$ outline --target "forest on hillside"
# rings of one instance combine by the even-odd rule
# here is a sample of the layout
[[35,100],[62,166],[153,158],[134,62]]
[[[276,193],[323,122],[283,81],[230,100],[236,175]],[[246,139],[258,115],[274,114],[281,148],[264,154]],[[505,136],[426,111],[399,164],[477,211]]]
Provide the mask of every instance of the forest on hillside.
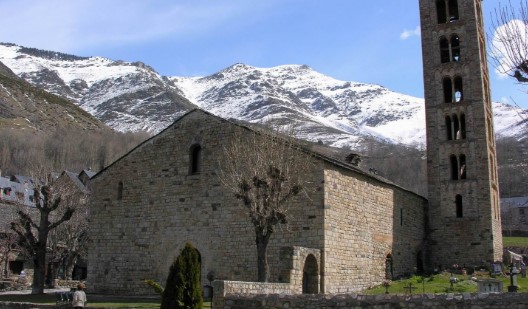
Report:
[[[122,156],[150,136],[146,133],[121,133],[112,131],[96,132],[86,131],[56,132],[48,135],[25,131],[20,131],[9,129],[0,129],[0,172],[2,176],[18,174],[30,176],[38,172],[47,171],[61,172],[65,170],[76,172],[89,168],[96,172],[100,170]],[[374,173],[423,196],[427,196],[426,159],[426,151],[402,145],[386,144],[372,140],[367,142],[360,153],[362,160],[360,166],[363,170]],[[520,142],[513,138],[499,138],[497,142],[497,148],[499,168],[500,193],[502,197],[523,196],[528,196],[528,163],[525,159],[528,153],[528,141]],[[352,151],[349,149],[333,149],[334,157],[342,160]]]
[[50,134],[36,133],[32,131],[23,131],[6,128],[0,128],[0,167],[1,175],[24,175],[29,176],[46,172],[61,172],[65,170],[77,172],[87,168],[97,172],[123,155],[150,136],[146,133],[123,133],[112,131],[57,131]]

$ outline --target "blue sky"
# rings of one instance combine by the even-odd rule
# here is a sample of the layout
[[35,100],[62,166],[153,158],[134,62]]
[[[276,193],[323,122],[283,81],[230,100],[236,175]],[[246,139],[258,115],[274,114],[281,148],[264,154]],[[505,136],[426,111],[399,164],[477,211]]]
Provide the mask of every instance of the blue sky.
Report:
[[[209,75],[238,62],[258,67],[269,67],[286,64],[305,64],[322,73],[341,80],[379,84],[395,91],[423,98],[423,89],[418,0],[161,0],[0,0],[0,41],[83,56],[103,56],[114,60],[141,61],[153,67],[163,75],[178,76],[192,76]],[[509,78],[499,78],[490,64],[493,99],[497,101],[515,101],[524,108],[528,108],[528,88],[519,85]],[[485,0],[484,16],[490,26],[491,11],[498,6],[500,0]]]

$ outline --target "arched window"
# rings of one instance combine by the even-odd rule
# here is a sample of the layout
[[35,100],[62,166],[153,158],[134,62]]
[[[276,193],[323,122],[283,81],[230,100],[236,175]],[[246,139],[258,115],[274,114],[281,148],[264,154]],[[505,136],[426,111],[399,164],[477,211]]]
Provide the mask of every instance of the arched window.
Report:
[[442,37],[440,39],[440,45],[441,59],[441,63],[445,63],[450,62],[450,58],[451,58],[450,54],[450,50],[448,38]]
[[451,61],[457,62],[460,61],[460,41],[459,36],[455,34],[451,36],[450,46],[451,54]]
[[445,119],[445,123],[447,135],[447,140],[453,140],[452,122],[450,116],[446,116]]
[[457,34],[452,35],[450,40],[442,36],[439,41],[440,49],[441,63],[456,62],[460,61],[460,40]]
[[440,0],[436,2],[437,16],[438,23],[446,23],[447,21],[447,10],[446,1],[444,0]]
[[443,79],[444,100],[446,102],[444,103],[449,103],[453,102],[453,88],[451,78],[447,77]]
[[452,131],[454,135],[453,136],[454,138],[452,139],[459,139],[458,136],[460,135],[459,120],[457,115],[455,114],[453,114],[452,117]]
[[201,158],[201,146],[197,144],[194,145],[190,147],[190,174],[197,174],[200,172]]
[[456,217],[458,218],[462,218],[463,216],[463,207],[462,196],[460,195],[456,195],[455,201],[456,213]]
[[463,99],[463,92],[462,79],[460,76],[456,76],[454,80],[454,92],[455,94],[453,103],[454,102],[461,102]]
[[453,81],[450,77],[445,77],[443,80],[444,102],[447,103],[457,103],[463,101],[464,97],[463,92],[463,86],[462,77],[456,76]]
[[122,200],[123,196],[123,183],[121,180],[118,184],[117,197],[118,200]]
[[459,15],[458,6],[457,0],[448,0],[448,10],[449,22],[451,22],[455,21],[459,19]]
[[459,139],[466,139],[466,125],[465,114],[461,114],[460,117],[460,133],[461,133],[460,137],[462,137]]
[[458,5],[456,0],[438,0],[436,3],[437,15],[437,19],[439,24],[444,23],[453,22],[459,19]]
[[459,156],[459,161],[460,175],[460,179],[466,179],[467,175],[466,170],[466,156],[462,154],[462,155]]
[[459,171],[458,166],[458,161],[456,156],[451,154],[450,159],[451,175],[451,179],[454,180],[458,180]]

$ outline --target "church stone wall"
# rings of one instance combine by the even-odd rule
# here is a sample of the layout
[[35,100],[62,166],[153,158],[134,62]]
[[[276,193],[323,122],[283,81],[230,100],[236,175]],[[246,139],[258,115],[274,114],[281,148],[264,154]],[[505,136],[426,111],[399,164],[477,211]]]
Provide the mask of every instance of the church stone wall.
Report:
[[[191,243],[200,251],[202,266],[202,285],[208,284],[207,275],[213,271],[215,280],[246,281],[257,281],[257,262],[254,230],[247,215],[238,200],[222,185],[216,172],[223,148],[234,137],[234,131],[249,132],[247,128],[238,126],[202,111],[194,111],[186,115],[158,135],[145,142],[97,175],[92,182],[90,246],[87,285],[92,293],[115,294],[151,294],[152,290],[142,281],[150,279],[164,284],[171,264],[187,241]],[[272,282],[286,282],[281,252],[282,247],[303,247],[321,251],[321,255],[314,255],[317,261],[319,288],[313,286],[314,273],[310,277],[310,289],[325,293],[356,291],[381,283],[390,274],[399,275],[415,273],[417,256],[421,249],[424,236],[424,199],[376,177],[332,159],[315,156],[306,159],[314,161],[310,171],[306,173],[306,181],[314,185],[308,191],[308,196],[302,195],[291,204],[288,225],[277,228],[270,241],[268,253]],[[190,152],[197,143],[201,148],[200,174],[190,174]],[[298,288],[302,279],[297,275],[292,283]],[[389,266],[386,261],[389,254],[393,258]],[[306,270],[297,270],[300,275]]]
[[[226,191],[215,172],[223,148],[233,136],[233,130],[247,130],[200,111],[188,114],[160,134],[142,144],[95,177],[92,188],[90,236],[92,240],[89,252],[88,279],[89,292],[108,294],[151,294],[152,290],[144,283],[144,279],[151,279],[164,284],[171,264],[186,242],[190,242],[200,251],[202,266],[202,285],[208,284],[206,277],[209,272],[214,272],[216,279],[255,281],[257,277],[256,264],[257,260],[254,231],[247,215],[231,192]],[[303,198],[292,205],[289,225],[277,229],[271,238],[268,250],[272,282],[279,282],[279,248],[286,246],[298,246],[312,248],[323,248],[323,187],[311,192],[309,198]],[[200,174],[189,175],[190,147],[199,143],[203,152]],[[307,173],[307,179],[322,186],[321,164],[314,166],[313,173]],[[119,183],[122,183],[122,195],[119,196]]]
[[[370,176],[327,166],[325,173],[325,217],[324,280],[326,293],[341,293],[361,290],[379,284],[392,275],[398,276],[416,273],[417,257],[421,253],[425,231],[425,199],[417,195],[394,186],[375,180]],[[392,262],[386,260],[390,254]]]

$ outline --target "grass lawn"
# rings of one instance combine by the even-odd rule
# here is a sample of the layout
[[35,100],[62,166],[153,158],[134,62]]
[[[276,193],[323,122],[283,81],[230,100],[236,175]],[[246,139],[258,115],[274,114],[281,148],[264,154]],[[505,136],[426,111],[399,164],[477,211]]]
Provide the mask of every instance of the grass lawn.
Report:
[[528,237],[503,237],[503,246],[506,247],[528,247]]
[[[409,287],[411,287],[413,294],[432,293],[461,293],[465,292],[472,293],[477,293],[477,283],[471,280],[469,276],[455,275],[457,282],[453,284],[453,288],[451,290],[450,278],[450,274],[445,272],[434,276],[426,277],[415,276],[405,280],[392,281],[388,289],[389,294],[409,294]],[[517,283],[519,287],[518,292],[524,293],[528,293],[528,278],[521,278],[519,274],[517,277]],[[383,286],[380,286],[364,291],[364,294],[375,295],[384,294],[387,289]],[[504,292],[507,292],[507,288],[510,284],[510,279],[508,275],[495,278],[503,281]],[[482,279],[489,277],[483,274],[479,276],[477,273],[477,278]]]

